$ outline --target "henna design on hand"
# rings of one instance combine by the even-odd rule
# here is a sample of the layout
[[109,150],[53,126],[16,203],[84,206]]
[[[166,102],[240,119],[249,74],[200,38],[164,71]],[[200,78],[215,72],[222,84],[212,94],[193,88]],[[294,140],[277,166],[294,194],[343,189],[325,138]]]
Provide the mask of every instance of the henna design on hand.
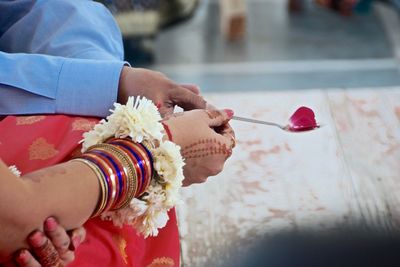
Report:
[[58,175],[66,175],[67,173],[67,169],[61,165],[57,165],[50,168],[42,170],[39,170],[37,171],[23,176],[22,179],[29,179],[33,181],[38,183],[40,182],[42,178],[50,177],[50,178],[55,176]]
[[233,149],[236,145],[236,139],[235,138],[232,134],[228,134],[230,138],[231,142],[231,148]]
[[205,111],[208,116],[211,120],[215,119],[222,115],[221,111],[217,110],[207,110]]
[[200,140],[185,147],[181,150],[182,154],[182,155],[185,159],[204,158],[209,156],[218,155],[224,155],[228,158],[232,153],[232,149],[227,147],[227,145],[222,143],[221,142],[216,140],[216,138],[212,139],[208,139],[200,139]]
[[218,133],[222,135],[230,138],[231,144],[231,148],[233,149],[236,145],[236,141],[235,134],[232,127],[227,123],[218,127],[213,129]]
[[49,240],[47,239],[43,245],[35,249],[35,253],[38,257],[43,267],[63,267],[63,265],[60,258],[58,253],[55,249],[51,244]]

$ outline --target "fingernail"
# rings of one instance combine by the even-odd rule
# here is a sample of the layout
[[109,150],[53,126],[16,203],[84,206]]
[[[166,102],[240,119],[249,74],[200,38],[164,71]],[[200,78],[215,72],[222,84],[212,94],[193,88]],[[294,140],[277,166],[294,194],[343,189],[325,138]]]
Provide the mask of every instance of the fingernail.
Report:
[[77,236],[73,238],[72,241],[74,248],[74,249],[78,248],[81,242],[80,238],[81,237]]
[[232,119],[233,114],[234,116],[234,111],[230,109],[224,109],[224,110],[230,119],[231,117]]
[[41,246],[43,242],[43,234],[39,231],[37,231],[33,233],[29,238],[33,246]]
[[26,250],[21,250],[18,254],[16,258],[16,259],[19,264],[23,264],[27,263],[28,259],[28,254]]
[[47,218],[45,222],[45,226],[46,230],[51,231],[52,231],[56,230],[57,226],[57,221],[52,217],[48,217],[50,218]]

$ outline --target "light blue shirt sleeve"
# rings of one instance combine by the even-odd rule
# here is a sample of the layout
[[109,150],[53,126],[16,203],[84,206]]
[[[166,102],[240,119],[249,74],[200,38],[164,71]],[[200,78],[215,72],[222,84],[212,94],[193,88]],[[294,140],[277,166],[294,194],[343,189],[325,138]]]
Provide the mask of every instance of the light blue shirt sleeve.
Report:
[[117,98],[118,85],[121,70],[124,65],[122,39],[121,34],[112,16],[106,8],[98,3],[85,0],[55,0],[29,1],[25,0],[11,1],[2,0],[0,4],[0,95],[0,115],[17,114],[55,113],[98,116],[105,117]]

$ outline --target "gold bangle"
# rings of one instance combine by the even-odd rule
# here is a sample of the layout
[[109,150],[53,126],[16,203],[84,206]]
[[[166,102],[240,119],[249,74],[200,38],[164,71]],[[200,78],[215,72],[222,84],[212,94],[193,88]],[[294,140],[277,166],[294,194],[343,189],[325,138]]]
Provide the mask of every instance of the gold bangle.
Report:
[[[140,143],[135,142],[130,139],[126,138],[121,140],[130,143],[130,146],[134,146],[136,151],[141,157],[144,161],[144,166],[146,169],[149,176],[146,180],[146,183],[142,185],[145,191],[150,184],[152,179],[156,178],[155,177],[154,165],[152,152],[155,148],[155,146],[152,142],[148,141],[144,141]],[[141,192],[137,192],[142,194],[145,192],[143,191]]]
[[101,169],[102,168],[108,174],[104,174],[106,178],[105,179],[105,183],[107,187],[108,192],[108,196],[107,200],[106,205],[102,212],[105,212],[110,210],[115,202],[117,193],[116,184],[115,174],[111,166],[107,163],[107,159],[104,158],[104,156],[98,154],[91,151],[92,152],[87,152],[82,155],[82,157],[86,158],[90,161],[91,161]]
[[143,147],[141,147],[139,143],[134,142],[130,140],[124,140],[128,142],[129,142],[134,146],[136,147],[136,151],[139,155],[144,161],[144,166],[146,169],[150,177],[149,178],[146,182],[148,183],[144,184],[143,183],[143,188],[147,188],[150,183],[153,176],[151,163],[150,161],[148,156],[147,153]]
[[[120,199],[113,207],[112,210],[120,209],[127,206],[134,195],[134,193],[137,189],[137,178],[136,171],[128,155],[124,151],[119,149],[115,146],[110,144],[98,144],[92,148],[104,151],[109,152],[115,156],[120,162],[124,169],[127,178],[126,183],[126,193],[125,197],[121,203]],[[126,169],[129,169],[128,173]]]
[[[110,144],[114,144],[125,151],[128,150],[132,149],[135,151],[134,154],[137,154],[143,162],[144,171],[142,175],[145,175],[141,178],[145,178],[143,182],[145,182],[140,187],[135,194],[135,197],[139,197],[149,185],[153,176],[153,171],[152,164],[149,159],[149,156],[145,150],[146,150],[142,145],[138,143],[133,141],[130,139],[125,138],[123,139],[114,139],[110,140]],[[132,161],[135,165],[135,169],[139,168],[140,162]],[[131,155],[131,153],[127,154]],[[132,155],[131,158],[133,157]]]
[[129,156],[125,151],[114,145],[110,144],[102,143],[104,144],[99,144],[94,146],[90,148],[90,150],[95,149],[101,150],[112,153],[120,162],[124,169],[127,178],[126,183],[126,193],[125,198],[121,201],[119,200],[114,206],[112,210],[115,210],[123,208],[127,206],[135,195],[138,186],[137,179],[137,173],[132,161]]
[[91,218],[95,217],[101,214],[104,209],[107,202],[108,191],[105,178],[99,167],[94,163],[88,160],[81,158],[78,158],[70,160],[80,162],[84,164],[90,168],[95,174],[99,182],[101,194],[100,195],[100,199],[97,204],[91,216]]

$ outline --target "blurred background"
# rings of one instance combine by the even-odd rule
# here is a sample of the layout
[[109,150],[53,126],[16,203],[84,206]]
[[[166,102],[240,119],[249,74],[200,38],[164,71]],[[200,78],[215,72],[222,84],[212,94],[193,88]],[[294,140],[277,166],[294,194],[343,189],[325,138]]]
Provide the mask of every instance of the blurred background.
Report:
[[311,88],[362,87],[398,85],[400,80],[395,56],[400,56],[399,0],[378,1],[366,0],[200,0],[109,0],[104,2],[116,16],[124,35],[126,59],[134,65],[160,70],[179,82],[191,82],[199,84],[203,91],[223,91],[297,89]]
[[220,175],[209,178],[205,184],[192,186],[182,190],[184,204],[178,208],[178,213],[182,252],[182,266],[198,267],[221,266],[400,266],[400,77],[399,73],[400,39],[399,0],[375,1],[367,0],[120,0],[103,1],[115,16],[123,32],[126,58],[134,66],[159,70],[177,82],[199,84],[206,99],[220,108],[232,108],[236,115],[284,123],[299,106],[309,106],[315,111],[317,120],[324,126],[317,130],[300,134],[287,133],[277,129],[231,121],[237,137],[237,147]]

